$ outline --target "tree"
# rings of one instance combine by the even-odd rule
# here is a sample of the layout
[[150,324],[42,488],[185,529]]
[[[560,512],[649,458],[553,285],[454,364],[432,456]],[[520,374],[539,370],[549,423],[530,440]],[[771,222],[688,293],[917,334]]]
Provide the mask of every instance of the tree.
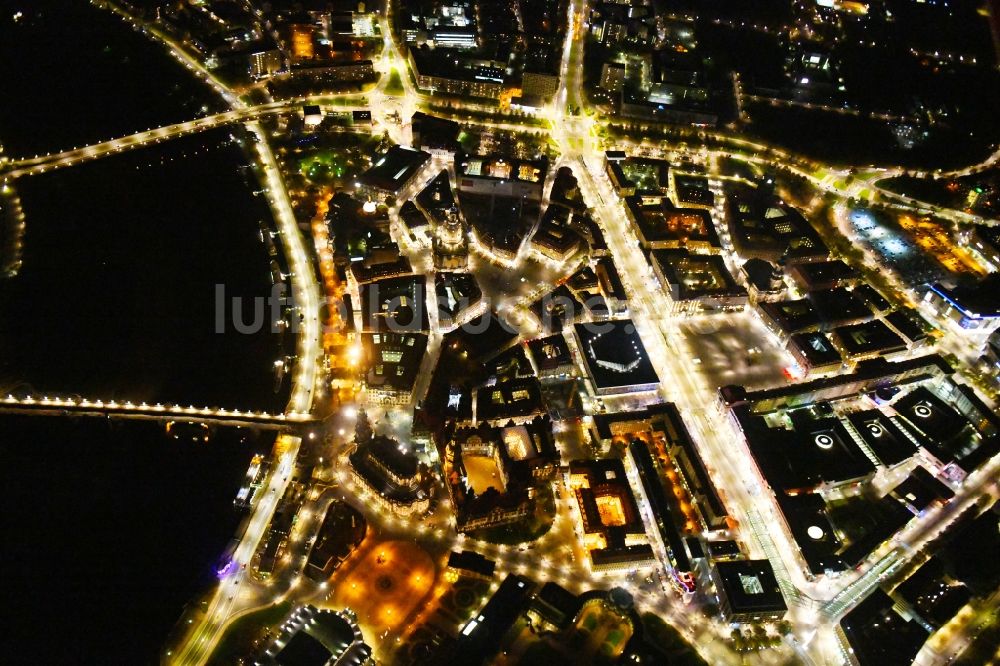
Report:
[[358,409],[355,431],[355,442],[359,444],[370,442],[373,436],[373,432],[371,424],[364,409]]

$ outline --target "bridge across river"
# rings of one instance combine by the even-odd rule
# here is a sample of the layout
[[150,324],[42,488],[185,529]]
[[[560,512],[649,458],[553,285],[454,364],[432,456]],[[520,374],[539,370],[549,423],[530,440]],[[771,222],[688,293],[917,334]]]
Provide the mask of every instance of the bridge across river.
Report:
[[20,398],[9,395],[0,400],[0,413],[36,415],[73,415],[144,420],[196,422],[212,425],[235,426],[279,430],[310,423],[316,420],[311,414],[303,412],[272,413],[265,411],[256,411],[209,407],[184,406],[173,404],[157,404],[96,400],[77,398],[26,397]]
[[[55,169],[69,166],[186,135],[209,130],[229,124],[253,121],[268,115],[283,113],[301,105],[311,103],[310,98],[301,98],[273,102],[224,112],[166,126],[155,128],[102,142],[61,152],[4,161],[0,160],[0,178],[13,178],[41,173]],[[368,110],[368,106],[348,105],[339,105],[335,107],[338,111]]]

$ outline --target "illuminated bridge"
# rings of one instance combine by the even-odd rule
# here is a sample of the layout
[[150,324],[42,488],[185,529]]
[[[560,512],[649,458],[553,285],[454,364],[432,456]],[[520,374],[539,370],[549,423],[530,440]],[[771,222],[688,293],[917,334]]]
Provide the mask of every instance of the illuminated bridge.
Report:
[[[310,98],[298,98],[238,109],[202,117],[189,121],[147,130],[130,135],[62,152],[4,161],[0,158],[0,178],[13,178],[40,173],[119,153],[185,135],[209,130],[229,124],[257,120],[264,116],[286,112],[290,109],[311,102]],[[337,105],[337,111],[350,111],[369,108],[364,106]]]
[[215,425],[247,427],[279,430],[295,426],[314,422],[315,418],[308,413],[292,411],[284,414],[261,411],[248,411],[211,407],[184,406],[173,404],[149,404],[145,402],[91,400],[80,398],[25,397],[21,398],[10,395],[0,399],[0,413],[60,416],[70,415],[145,420],[194,422]]

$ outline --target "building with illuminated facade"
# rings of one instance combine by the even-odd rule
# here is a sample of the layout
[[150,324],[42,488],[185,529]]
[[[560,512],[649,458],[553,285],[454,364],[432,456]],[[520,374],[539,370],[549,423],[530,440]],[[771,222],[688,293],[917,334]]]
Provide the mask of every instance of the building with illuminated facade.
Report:
[[600,572],[630,570],[653,565],[657,560],[645,529],[636,500],[633,494],[621,459],[610,458],[594,460],[576,460],[569,463],[568,487],[574,494],[580,518],[580,524],[584,545],[588,552],[592,570]]
[[482,423],[478,426],[456,426],[444,445],[441,452],[448,487],[455,510],[457,531],[462,532],[518,522],[532,516],[535,506],[535,491],[539,484],[548,483],[554,475],[559,458],[552,434],[552,425],[548,417],[539,417],[520,425],[511,423],[499,428]]
[[431,479],[427,470],[418,460],[416,453],[411,446],[382,435],[375,435],[366,441],[356,442],[356,449],[348,456],[354,481],[367,489],[382,508],[401,515],[419,515],[427,512],[430,504]]

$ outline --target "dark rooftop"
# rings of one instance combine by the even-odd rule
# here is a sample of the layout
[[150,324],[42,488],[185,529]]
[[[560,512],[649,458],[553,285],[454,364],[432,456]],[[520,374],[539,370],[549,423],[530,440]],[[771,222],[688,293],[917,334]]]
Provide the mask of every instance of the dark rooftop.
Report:
[[534,589],[534,583],[527,579],[511,573],[504,580],[485,606],[464,625],[458,637],[458,653],[462,655],[462,663],[472,666],[480,666],[500,649],[500,640],[510,628],[516,619],[526,608]]
[[297,631],[275,657],[276,662],[282,666],[325,666],[333,655],[319,640],[304,631]]
[[495,562],[476,552],[463,550],[459,552],[453,551],[449,554],[447,567],[465,571],[489,578],[493,576],[496,566]]
[[789,274],[801,288],[807,291],[834,288],[858,279],[859,275],[854,269],[841,260],[824,261],[800,263],[793,266],[789,269]]
[[541,413],[544,409],[538,379],[534,377],[525,377],[482,387],[477,391],[476,410],[477,418],[481,420],[492,420],[507,419]]
[[764,613],[788,610],[769,560],[741,560],[717,562],[713,565],[733,613]]
[[845,324],[857,323],[869,320],[873,317],[872,311],[859,299],[854,296],[853,292],[843,288],[834,288],[810,292],[807,297],[813,305],[819,317],[822,327],[827,330]]
[[818,414],[815,407],[802,408],[788,412],[794,431],[777,426],[771,428],[763,417],[751,414],[745,406],[737,406],[735,411],[752,454],[764,477],[774,490],[793,490],[810,489],[825,483],[842,483],[862,478],[874,472],[875,468],[837,418]]
[[963,285],[952,287],[939,283],[932,285],[931,289],[967,317],[974,319],[992,318],[1000,316],[1000,274],[993,273],[974,285]]
[[916,452],[917,447],[892,419],[876,409],[850,413],[847,418],[865,443],[885,466],[893,466],[910,458]]
[[746,290],[736,282],[726,267],[724,259],[719,255],[694,254],[682,249],[663,249],[650,251],[652,260],[668,283],[662,286],[669,289],[673,300],[685,300],[694,299],[704,296],[746,296]]
[[528,342],[528,347],[535,365],[540,371],[552,370],[559,367],[572,364],[572,355],[562,332],[548,337],[534,339]]
[[780,202],[774,195],[747,187],[734,187],[727,190],[726,215],[732,239],[738,253],[747,258],[755,256],[775,261],[785,259],[790,261],[823,259],[827,256],[828,250],[816,232],[797,210]]
[[913,509],[917,513],[921,512],[934,501],[947,501],[954,497],[954,492],[929,472],[923,466],[917,466],[908,477],[891,491],[893,495]]
[[840,625],[858,661],[861,666],[885,666],[889,664],[910,664],[928,637],[928,632],[915,621],[906,621],[893,610],[894,601],[881,589],[876,588],[874,592],[850,612],[841,620]]
[[824,333],[818,332],[809,332],[807,333],[797,333],[792,335],[789,340],[789,348],[793,348],[808,362],[811,367],[818,367],[825,366],[835,363],[839,364],[842,360],[841,354],[833,345]]
[[430,153],[400,146],[394,146],[375,159],[371,168],[360,176],[359,180],[364,184],[386,192],[396,194],[403,187],[430,158]]
[[896,588],[895,595],[903,599],[926,621],[933,626],[939,628],[952,619],[964,605],[972,599],[972,592],[961,582],[952,580],[947,576],[943,562],[933,557],[915,571],[909,578]]
[[648,246],[666,243],[688,246],[704,244],[714,248],[722,247],[709,212],[702,209],[686,209],[674,207],[666,196],[658,197],[627,196],[625,202],[636,225],[641,239]]
[[847,566],[837,554],[844,545],[835,532],[827,512],[826,504],[821,495],[810,493],[790,495],[779,492],[776,496],[777,502],[793,536],[812,574],[821,575],[828,571],[835,572],[846,570]]
[[908,343],[913,344],[927,339],[928,335],[926,331],[930,325],[914,310],[907,308],[902,308],[891,313],[885,317],[886,323]]
[[883,355],[903,351],[907,348],[906,342],[897,334],[880,320],[875,320],[864,323],[840,327],[831,332],[831,338],[841,351],[849,358],[860,355],[873,354]]
[[580,349],[591,377],[598,389],[619,390],[623,392],[660,383],[659,379],[635,328],[631,320],[617,320],[598,324],[576,324],[574,328],[580,344]]

